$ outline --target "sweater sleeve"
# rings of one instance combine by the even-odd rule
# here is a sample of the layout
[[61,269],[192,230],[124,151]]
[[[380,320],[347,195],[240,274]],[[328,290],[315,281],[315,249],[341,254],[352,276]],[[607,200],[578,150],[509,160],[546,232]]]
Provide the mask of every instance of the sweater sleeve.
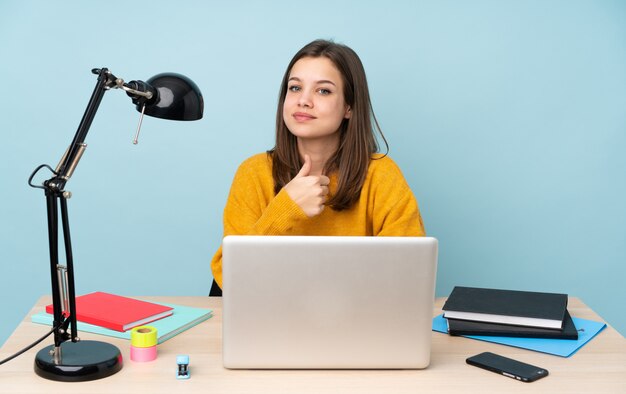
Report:
[[[287,235],[295,223],[308,218],[302,210],[288,195],[283,189],[275,196],[273,189],[273,180],[265,158],[259,160],[257,156],[256,160],[248,160],[240,166],[234,178],[224,211],[223,217],[224,227],[224,236],[233,235]],[[213,257],[211,264],[213,276],[218,285],[222,288],[222,246],[218,250]]]
[[373,198],[369,207],[372,211],[374,236],[425,236],[425,230],[417,202],[399,167],[389,158],[385,158],[386,164],[381,166],[372,175]]

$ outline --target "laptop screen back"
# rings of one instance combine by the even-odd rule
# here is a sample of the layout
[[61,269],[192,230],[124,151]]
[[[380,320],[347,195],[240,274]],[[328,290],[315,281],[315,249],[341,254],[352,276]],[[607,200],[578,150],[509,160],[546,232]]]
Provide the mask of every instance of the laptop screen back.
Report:
[[228,236],[223,241],[223,359],[225,368],[340,368],[425,368],[430,362],[431,330],[437,257],[437,240],[429,237],[336,237],[286,236]]

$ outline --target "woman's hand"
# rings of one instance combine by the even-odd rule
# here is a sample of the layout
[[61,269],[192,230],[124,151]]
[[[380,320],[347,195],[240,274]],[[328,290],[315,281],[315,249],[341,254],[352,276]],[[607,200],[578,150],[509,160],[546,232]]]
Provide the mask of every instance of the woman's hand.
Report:
[[309,175],[311,170],[312,165],[311,160],[309,155],[305,155],[304,160],[304,164],[299,172],[284,188],[289,196],[304,212],[309,217],[313,217],[318,215],[324,210],[324,206],[329,192],[329,186],[330,181],[328,177],[323,175],[317,176],[313,175]]

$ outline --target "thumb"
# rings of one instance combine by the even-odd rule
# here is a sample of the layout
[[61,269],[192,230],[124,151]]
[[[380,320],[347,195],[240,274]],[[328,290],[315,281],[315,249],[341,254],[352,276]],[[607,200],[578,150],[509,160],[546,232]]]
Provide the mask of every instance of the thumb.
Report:
[[310,157],[307,153],[304,156],[304,163],[302,167],[296,176],[297,177],[303,177],[308,176],[311,170],[311,166],[312,166]]

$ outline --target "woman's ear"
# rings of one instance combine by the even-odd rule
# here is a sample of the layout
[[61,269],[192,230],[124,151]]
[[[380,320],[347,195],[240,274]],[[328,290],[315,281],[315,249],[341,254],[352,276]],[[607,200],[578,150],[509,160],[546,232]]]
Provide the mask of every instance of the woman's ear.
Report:
[[344,116],[345,119],[347,119],[351,118],[352,113],[351,111],[351,107],[349,106],[347,106],[346,109]]

